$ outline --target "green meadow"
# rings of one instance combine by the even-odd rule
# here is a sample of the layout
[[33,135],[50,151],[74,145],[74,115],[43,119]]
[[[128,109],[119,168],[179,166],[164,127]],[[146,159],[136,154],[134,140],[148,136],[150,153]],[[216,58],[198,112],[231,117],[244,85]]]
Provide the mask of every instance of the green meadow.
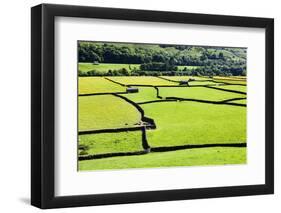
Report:
[[111,133],[93,134],[85,135],[81,135],[79,138],[79,154],[82,155],[95,154],[99,154],[115,152],[122,152],[139,151],[143,150],[142,144],[141,141],[141,133],[140,131],[136,131],[134,132],[129,132]]
[[96,96],[80,96],[78,101],[79,119],[79,131],[103,129],[112,128],[116,128],[129,127],[136,126],[141,120],[140,114],[135,107],[125,102],[121,99],[112,95],[100,95]]
[[247,100],[245,99],[241,99],[243,100],[236,100],[228,101],[228,103],[234,103],[243,104],[247,104]]
[[210,78],[201,76],[189,76],[183,75],[185,76],[162,76],[162,78],[175,81],[186,81],[190,79],[197,80],[211,80]]
[[224,85],[220,86],[211,86],[213,87],[221,89],[225,89],[230,90],[242,92],[246,93],[247,92],[247,88],[246,86],[234,85]]
[[214,78],[214,81],[220,83],[224,83],[233,85],[238,84],[245,85],[246,87],[247,83],[246,80],[242,79],[237,79],[231,78],[233,79],[229,78]]
[[107,77],[110,79],[128,86],[131,85],[150,85],[154,86],[169,85],[178,85],[178,83],[168,81],[157,77],[151,76],[133,76],[127,77],[127,76],[125,77]]
[[189,166],[199,166],[218,165],[241,164],[246,163],[246,148],[224,148],[218,147],[216,148],[190,149],[167,152],[160,153],[160,152],[141,155],[121,157],[116,157],[100,159],[80,161],[78,170],[83,171],[113,169],[143,168],[164,167]]
[[122,96],[127,98],[131,100],[136,103],[138,103],[150,101],[158,100],[160,99],[156,97],[157,92],[155,88],[151,87],[138,87],[139,91],[138,93],[134,93],[122,94]]
[[238,143],[246,140],[245,131],[246,133],[246,112],[244,107],[239,107],[227,105],[218,105],[201,103],[193,102],[177,102],[155,103],[142,105],[146,115],[154,119],[156,123],[159,127],[152,131],[147,131],[147,136],[149,143],[152,147],[171,146],[176,146],[200,144]]
[[[109,77],[79,77],[78,83],[78,154],[79,159],[78,170],[82,171],[91,170],[117,169],[186,166],[213,165],[240,164],[246,163],[246,147],[231,147],[232,144],[246,144],[246,119],[247,115],[246,100],[246,94],[235,93],[235,91],[246,92],[246,78],[224,79],[219,77],[214,80],[222,83],[214,83],[209,77],[181,76],[162,76],[161,78],[152,76],[111,76]],[[136,127],[145,127],[146,141],[150,149],[145,148],[141,130],[137,129],[133,131],[112,132],[111,129],[124,128],[134,128]],[[140,108],[146,117],[153,120],[156,128],[149,128],[147,121],[142,119]],[[179,81],[191,79],[195,80],[189,82],[190,86],[181,86]],[[84,160],[82,157],[107,155],[107,157]],[[137,92],[129,93],[125,92],[130,88],[138,88]],[[244,82],[243,85],[233,85],[228,82]],[[79,134],[84,131],[93,131],[93,133],[85,134]],[[203,148],[188,148],[198,144]],[[156,97],[158,89],[160,97]],[[109,132],[94,132],[102,130]],[[216,104],[221,101],[224,104]],[[164,147],[165,151],[160,150]],[[207,147],[211,145],[216,147]],[[87,94],[89,96],[81,96]],[[173,80],[178,82],[168,81]]]
[[78,70],[83,71],[81,72],[86,72],[94,70],[100,72],[108,72],[110,70],[117,70],[125,68],[125,69],[130,70],[134,69],[134,68],[138,69],[139,67],[139,65],[133,64],[132,65],[128,64],[119,64],[105,63],[101,64],[89,63],[79,63],[78,66]]
[[159,90],[160,95],[164,98],[169,97],[176,97],[180,98],[193,99],[211,101],[223,101],[234,98],[243,98],[247,97],[243,94],[240,94],[229,92],[203,87],[175,87],[171,88],[167,87],[161,87]]
[[[82,62],[78,63],[78,70],[82,72],[96,71],[102,73],[107,73],[110,69],[111,71],[116,70],[125,69],[129,71],[129,72],[135,69],[138,70],[140,69],[140,64],[135,64],[109,63],[93,63]],[[177,66],[177,67],[179,71],[186,70],[190,70],[198,68],[198,66]]]
[[117,84],[115,84],[109,81],[104,78],[90,77],[80,77],[78,81],[78,88],[79,94],[83,94],[100,93],[122,92],[123,92],[127,91],[125,90],[127,89]]

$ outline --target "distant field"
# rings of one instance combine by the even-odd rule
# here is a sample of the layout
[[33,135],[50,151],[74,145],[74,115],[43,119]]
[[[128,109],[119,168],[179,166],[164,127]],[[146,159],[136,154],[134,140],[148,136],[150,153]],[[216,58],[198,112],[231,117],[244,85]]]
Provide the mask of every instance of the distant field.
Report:
[[221,86],[213,86],[211,87],[224,89],[238,91],[243,92],[247,92],[247,87],[238,85],[225,85]]
[[142,138],[141,133],[141,131],[136,131],[134,132],[130,132],[110,133],[94,134],[84,135],[80,135],[79,138],[79,145],[84,149],[80,149],[80,154],[92,154],[100,154],[109,153],[124,152],[141,151],[143,150],[141,138]]
[[218,80],[225,80],[240,81],[246,81],[246,77],[242,76],[234,76],[226,77],[220,76],[217,76],[213,77],[213,79]]
[[202,87],[176,87],[172,88],[164,87],[159,89],[160,96],[164,97],[172,97],[185,98],[201,100],[214,101],[221,101],[233,98],[242,98],[246,96],[242,94],[237,94],[218,90]]
[[163,78],[176,81],[186,81],[190,79],[199,80],[212,80],[212,79],[207,77],[193,76],[162,76],[162,78]]
[[118,169],[137,168],[169,167],[184,166],[196,166],[217,165],[238,164],[242,164],[246,163],[246,148],[227,148],[217,147],[215,148],[193,149],[180,150],[168,152],[158,153],[152,153],[144,155],[135,156],[117,157],[83,161],[79,161],[79,170],[85,171],[90,170]]
[[229,103],[234,103],[243,104],[247,104],[247,100],[245,99],[241,100],[237,100],[227,102]]
[[79,94],[86,94],[97,93],[116,92],[125,92],[126,90],[126,88],[119,85],[111,82],[102,77],[79,77],[78,87],[79,89]]
[[97,96],[93,96],[79,97],[79,130],[91,130],[113,128],[129,127],[136,126],[140,122],[141,116],[138,110],[132,105],[119,98],[112,95],[101,95]]
[[88,63],[79,63],[79,65],[78,69],[83,72],[86,72],[94,70],[96,71],[103,72],[108,72],[108,70],[118,70],[124,68],[128,70],[129,71],[135,68],[138,69],[139,69],[140,64],[132,64],[131,65],[127,64],[114,64],[106,63],[108,64],[102,63],[98,64]]
[[197,86],[202,85],[200,86],[207,85],[212,86],[217,85],[217,83],[210,81],[190,81],[189,84],[190,86],[194,86],[195,85]]
[[231,76],[231,78],[238,79],[247,80],[247,77],[245,76]]
[[128,77],[109,77],[109,79],[111,79],[120,83],[127,85],[151,85],[155,86],[162,85],[178,85],[178,83],[170,82],[156,77],[148,76],[132,76]]
[[121,95],[135,102],[136,103],[148,101],[158,100],[160,99],[156,97],[156,89],[151,87],[138,87],[139,91],[140,92],[136,93],[123,94]]
[[[78,68],[79,71],[86,72],[91,71],[93,70],[101,72],[108,72],[108,70],[118,70],[124,68],[128,70],[129,72],[135,68],[135,69],[139,69],[140,68],[140,64],[120,64],[102,63],[97,64],[91,63],[79,63]],[[177,66],[179,70],[183,70],[185,67],[187,70],[191,70],[196,68],[199,66]]]
[[147,134],[149,144],[154,147],[163,146],[175,146],[189,144],[199,144],[222,143],[237,143],[246,141],[246,107],[229,106],[190,102],[165,102],[163,103],[155,103],[142,105],[146,115],[154,119],[158,127],[158,128],[152,131],[148,131]]
[[221,83],[234,84],[247,85],[247,84],[246,80],[241,79],[237,79],[221,78],[214,78],[213,77],[214,81]]

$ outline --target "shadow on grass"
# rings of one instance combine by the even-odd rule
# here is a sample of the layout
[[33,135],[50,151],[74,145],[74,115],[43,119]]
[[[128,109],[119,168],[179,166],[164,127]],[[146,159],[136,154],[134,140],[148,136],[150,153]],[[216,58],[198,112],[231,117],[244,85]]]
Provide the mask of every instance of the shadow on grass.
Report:
[[154,147],[148,148],[142,151],[128,152],[112,153],[108,153],[93,155],[79,156],[78,160],[86,160],[99,159],[113,157],[128,156],[141,155],[150,153],[155,152],[164,152],[181,150],[186,149],[192,149],[216,147],[230,147],[235,148],[247,147],[247,144],[245,143],[220,143],[222,144],[216,143],[218,144],[201,144],[173,146],[161,147]]

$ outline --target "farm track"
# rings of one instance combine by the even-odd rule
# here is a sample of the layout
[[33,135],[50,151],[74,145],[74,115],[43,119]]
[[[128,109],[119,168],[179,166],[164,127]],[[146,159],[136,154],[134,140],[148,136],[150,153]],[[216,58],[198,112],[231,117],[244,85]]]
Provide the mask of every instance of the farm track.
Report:
[[[248,93],[239,91],[235,90],[232,90],[214,87],[212,87],[216,85],[189,85],[185,86],[181,85],[157,85],[129,84],[125,84],[118,82],[106,77],[103,78],[112,82],[127,88],[132,86],[139,87],[153,87],[156,91],[156,98],[161,100],[156,100],[140,102],[137,103],[121,95],[128,94],[130,93],[126,92],[95,93],[87,94],[80,94],[77,96],[85,96],[108,95],[112,95],[122,99],[132,105],[140,112],[141,116],[141,121],[145,122],[147,125],[125,128],[117,128],[107,129],[93,130],[79,131],[78,134],[80,135],[91,134],[108,133],[119,132],[138,131],[142,131],[142,146],[144,150],[140,151],[130,152],[123,152],[109,153],[80,156],[78,156],[78,160],[89,160],[106,158],[113,157],[127,156],[140,155],[147,154],[151,152],[164,152],[180,150],[187,149],[206,148],[213,147],[245,147],[248,145],[245,143],[213,144],[184,145],[176,146],[150,147],[146,135],[146,131],[149,129],[156,129],[156,125],[154,120],[145,116],[144,110],[142,109],[140,105],[147,104],[163,102],[168,102],[187,101],[204,103],[209,104],[226,105],[239,106],[246,107],[246,104],[232,103],[228,102],[238,100],[243,100],[247,98],[234,98],[221,101],[212,101],[196,99],[192,99],[175,97],[166,97],[165,99],[159,95],[159,87],[202,87],[210,89],[222,90],[222,91],[240,94],[246,94]],[[219,82],[212,80],[194,80],[200,82],[211,82],[218,83],[221,85],[232,85],[247,86],[242,84],[231,84]],[[175,82],[179,83],[179,81],[172,80],[157,76],[164,80]]]

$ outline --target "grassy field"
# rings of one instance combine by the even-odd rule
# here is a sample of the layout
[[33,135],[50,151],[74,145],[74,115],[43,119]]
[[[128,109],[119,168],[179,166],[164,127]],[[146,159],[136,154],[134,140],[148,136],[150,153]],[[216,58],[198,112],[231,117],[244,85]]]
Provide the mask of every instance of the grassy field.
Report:
[[[222,105],[189,101],[178,101],[166,102],[165,97],[173,97],[212,101],[224,101],[230,99],[229,103],[239,103],[246,104],[246,100],[230,100],[236,98],[246,98],[246,95],[209,88],[199,85],[206,82],[192,81],[194,84],[198,83],[199,87],[158,87],[160,95],[164,98],[162,102],[147,103],[138,105],[144,110],[145,116],[153,119],[156,125],[156,129],[146,129],[146,138],[150,147],[170,147],[190,145],[221,144],[246,143],[246,120],[247,108],[243,106]],[[92,170],[138,168],[181,166],[218,165],[246,163],[246,148],[228,147],[214,147],[212,148],[200,148],[161,152],[153,152],[143,155],[115,157],[79,161],[79,170]],[[141,115],[135,106],[119,97],[110,94],[106,95],[79,96],[78,115],[78,123],[79,131],[108,129],[113,128],[128,128],[142,125]],[[79,135],[79,156],[113,153],[143,151],[141,130],[112,133],[104,133],[84,135]],[[172,82],[155,77],[109,77],[113,80],[128,85],[141,85],[136,87],[140,90],[136,93],[120,94],[124,97],[136,103],[151,101],[161,101],[157,96],[157,89],[146,85],[161,86],[176,86],[178,82]],[[88,94],[125,92],[127,87],[112,82],[102,77],[79,77],[79,94]],[[245,92],[247,87],[236,85],[213,86],[219,88]],[[179,76],[169,77],[165,78],[179,81],[190,77]],[[205,80],[209,78],[199,77],[194,80]],[[247,82],[240,79],[234,82]]]
[[242,76],[232,76],[228,77],[218,76],[214,76],[213,79],[216,80],[225,80],[240,81],[246,81],[246,77]]
[[[79,131],[84,130],[91,130],[113,128],[117,128],[137,126],[141,119],[141,116],[138,110],[132,105],[119,98],[112,95],[100,95],[98,96],[91,96],[79,97]],[[105,107],[109,105],[111,107]]]
[[125,92],[126,90],[126,88],[119,85],[111,82],[102,77],[79,77],[79,83],[78,81],[79,94],[87,94],[96,93],[115,92]]
[[147,131],[147,136],[149,143],[152,147],[171,146],[177,146],[189,144],[195,144],[240,143],[246,141],[246,108],[244,107],[218,105],[192,102],[167,102],[163,103],[155,103],[142,105],[146,115],[154,119],[157,125],[157,129],[151,131]]
[[[124,68],[129,71],[133,70],[134,69],[139,69],[141,65],[137,64],[121,64],[103,63],[96,64],[92,63],[79,63],[78,66],[78,70],[83,71],[81,72],[86,72],[94,70],[100,72],[105,73],[109,71],[110,70],[118,70]],[[177,66],[178,70],[183,70],[185,67],[187,70],[191,70],[196,68],[199,66]]]
[[207,77],[193,76],[162,76],[162,78],[163,78],[176,81],[185,81],[190,79],[199,80],[213,80]]
[[191,86],[197,85],[196,86],[202,85],[200,86],[206,85],[213,86],[217,85],[217,83],[210,81],[190,81],[189,84]]
[[96,71],[103,72],[108,72],[108,70],[118,70],[124,68],[128,70],[129,71],[135,68],[138,70],[140,65],[136,64],[130,64],[132,65],[126,64],[118,64],[102,63],[98,64],[90,63],[79,63],[79,65],[78,69],[83,72],[86,72],[94,70]]
[[231,78],[236,79],[247,80],[247,77],[245,76],[231,76]]
[[152,153],[144,155],[121,157],[117,157],[101,159],[81,161],[79,163],[79,170],[85,170],[83,171],[92,170],[115,169],[138,168],[168,167],[185,166],[197,166],[216,165],[239,164],[244,164],[246,161],[246,148],[205,148],[203,149],[192,149],[182,150],[160,153]]
[[178,83],[176,83],[161,79],[156,77],[148,76],[132,76],[130,77],[109,77],[109,79],[111,79],[117,82],[127,85],[150,85],[154,86],[165,85],[178,85]]
[[143,149],[141,141],[141,131],[136,131],[132,132],[109,133],[96,134],[82,135],[79,136],[80,155],[95,154],[114,153],[119,152],[123,152],[142,151]]
[[213,80],[220,83],[233,84],[238,84],[245,85],[246,87],[247,83],[245,80],[239,79],[225,79],[221,78],[219,79],[215,79]]
[[247,104],[247,100],[245,99],[241,99],[243,100],[235,100],[227,102],[229,103],[234,103],[243,104]]
[[160,96],[164,97],[172,97],[185,98],[201,100],[214,101],[221,101],[234,98],[242,98],[246,96],[242,94],[237,94],[229,92],[222,91],[204,87],[176,87],[172,88],[164,87],[160,87],[159,90]]
[[222,86],[212,86],[212,87],[224,89],[236,91],[243,92],[247,92],[247,87],[238,85],[224,85]]
[[135,102],[136,103],[144,102],[149,101],[158,100],[160,99],[156,97],[156,89],[152,87],[139,87],[139,92],[137,93],[132,93],[121,95]]

